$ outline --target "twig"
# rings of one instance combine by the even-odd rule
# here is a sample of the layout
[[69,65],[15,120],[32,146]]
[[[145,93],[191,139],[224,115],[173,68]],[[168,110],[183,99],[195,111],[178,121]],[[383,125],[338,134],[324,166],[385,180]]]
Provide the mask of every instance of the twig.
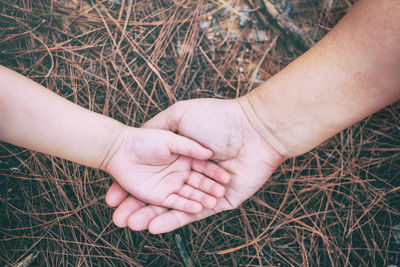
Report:
[[27,267],[36,259],[39,254],[39,252],[35,252],[30,254],[25,258],[21,261],[14,266],[16,267]]
[[306,37],[307,34],[295,24],[291,18],[286,14],[285,13],[281,13],[276,9],[274,5],[267,0],[263,0],[263,2],[269,15],[274,19],[279,26],[286,34],[290,35],[297,41],[307,48],[311,47],[314,43],[311,39]]
[[176,234],[175,237],[175,241],[179,249],[181,257],[182,257],[184,264],[186,267],[190,267],[194,265],[193,264],[188,254],[184,244],[182,240],[182,237],[178,234]]
[[266,57],[273,47],[275,47],[278,36],[276,36],[271,42],[265,51],[261,59],[258,63],[253,72],[250,78],[248,89],[248,92],[253,89],[254,80],[255,80],[260,68]]

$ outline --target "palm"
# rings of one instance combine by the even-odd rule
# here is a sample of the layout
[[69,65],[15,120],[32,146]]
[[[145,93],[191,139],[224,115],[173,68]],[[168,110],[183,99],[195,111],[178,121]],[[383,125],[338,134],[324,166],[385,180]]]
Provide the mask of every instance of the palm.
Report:
[[[206,176],[211,177],[220,182],[224,182],[222,178],[230,175],[214,163],[189,157],[191,155],[205,159],[211,156],[211,152],[192,140],[164,130],[127,128],[118,138],[111,149],[110,156],[105,168],[116,180],[122,187],[136,198],[149,203],[188,212],[200,212],[205,207],[214,207],[217,201],[215,197],[220,197],[224,194],[225,188]],[[179,151],[187,156],[178,155]],[[204,154],[195,153],[199,150]]]
[[279,154],[264,140],[254,131],[237,102],[232,100],[222,100],[201,99],[183,102],[160,114],[145,124],[145,127],[156,127],[176,131],[181,135],[189,137],[215,152],[212,160],[232,174],[232,181],[227,187],[225,197],[220,199],[214,209],[207,209],[198,214],[190,214],[174,210],[167,212],[163,209],[149,206],[134,211],[129,218],[129,226],[134,229],[139,230],[149,227],[150,231],[155,233],[171,231],[189,222],[201,219],[221,211],[235,208],[255,193],[266,181],[270,176],[275,168],[282,160]]
[[149,157],[157,157],[159,164],[155,165],[153,160],[148,160],[138,156],[133,153],[123,153],[123,152],[114,156],[109,165],[109,171],[124,189],[131,193],[136,197],[144,201],[159,205],[163,205],[168,196],[178,191],[184,184],[191,170],[192,159],[186,157],[174,155],[169,153],[150,155],[154,153],[149,152]]
[[227,187],[227,191],[224,199],[219,202],[215,210],[224,210],[236,207],[255,193],[266,181],[270,176],[275,168],[280,162],[280,158],[277,154],[253,129],[242,112],[238,103],[234,101],[208,100],[203,99],[184,102],[183,110],[178,113],[183,114],[179,122],[177,129],[180,135],[188,136],[193,139],[214,151],[214,159],[219,165],[232,174],[232,182]]

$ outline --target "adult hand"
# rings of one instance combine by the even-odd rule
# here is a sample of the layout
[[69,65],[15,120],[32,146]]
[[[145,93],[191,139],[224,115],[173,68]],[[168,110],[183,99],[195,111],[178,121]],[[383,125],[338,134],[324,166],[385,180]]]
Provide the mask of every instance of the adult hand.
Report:
[[255,129],[254,118],[250,122],[246,115],[250,112],[245,112],[242,104],[243,100],[199,99],[179,102],[146,123],[143,127],[150,128],[158,128],[173,131],[196,141],[214,152],[213,160],[230,173],[233,181],[226,188],[225,197],[218,200],[217,205],[212,209],[204,209],[201,213],[193,214],[172,210],[150,205],[144,206],[131,196],[127,197],[126,191],[116,183],[110,188],[106,198],[107,203],[111,206],[119,205],[114,214],[113,220],[119,226],[128,226],[134,230],[143,230],[148,229],[152,233],[162,233],[172,231],[189,223],[222,211],[236,208],[244,201],[253,195],[269,178],[274,170],[285,158],[275,149],[281,145],[261,137]]

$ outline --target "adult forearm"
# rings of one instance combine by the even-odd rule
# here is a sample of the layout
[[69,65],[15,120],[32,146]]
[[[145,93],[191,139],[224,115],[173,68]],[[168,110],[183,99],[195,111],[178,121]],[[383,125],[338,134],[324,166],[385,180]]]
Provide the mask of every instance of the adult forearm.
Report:
[[41,152],[61,157],[89,166],[98,168],[123,125],[112,119],[85,109],[68,101],[29,79],[0,65],[0,140]]
[[374,1],[362,0],[353,6],[352,10],[339,22],[337,26],[316,45],[260,87],[241,99],[240,101],[248,116],[261,135],[267,137],[285,156],[295,156],[308,151],[333,135],[347,127],[390,104],[400,100],[400,6],[399,1]]

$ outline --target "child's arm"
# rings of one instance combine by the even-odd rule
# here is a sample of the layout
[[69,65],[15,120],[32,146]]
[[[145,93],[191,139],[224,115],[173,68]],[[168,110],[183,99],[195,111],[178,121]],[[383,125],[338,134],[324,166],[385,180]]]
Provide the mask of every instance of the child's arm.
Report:
[[209,178],[213,178],[219,182],[225,183],[229,182],[229,174],[215,164],[206,160],[212,157],[212,152],[192,140],[167,131],[157,130],[140,129],[126,126],[112,119],[85,109],[66,100],[36,83],[0,65],[0,140],[41,152],[57,156],[95,168],[100,168],[110,173],[129,192],[141,200],[154,204],[190,212],[199,212],[204,207],[213,208],[216,203],[215,197],[222,197],[225,191],[224,187]]
[[126,126],[108,117],[92,112],[70,102],[31,80],[0,65],[0,140],[41,152],[53,155],[77,162],[91,167],[100,168],[103,160],[113,143],[121,132]]

